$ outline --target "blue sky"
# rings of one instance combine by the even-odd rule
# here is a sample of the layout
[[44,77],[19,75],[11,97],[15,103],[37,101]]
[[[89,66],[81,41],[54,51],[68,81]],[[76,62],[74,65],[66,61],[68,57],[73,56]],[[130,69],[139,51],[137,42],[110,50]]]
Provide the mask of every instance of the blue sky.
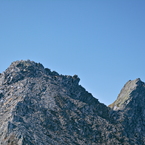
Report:
[[41,63],[46,67],[56,71],[61,74],[68,75],[72,75],[77,74],[81,79],[80,84],[95,97],[101,102],[108,105],[114,101],[125,83],[129,80],[139,78],[143,81],[145,81],[145,10],[144,8],[145,4],[144,0],[85,0],[24,0],[0,0],[0,51],[1,55],[0,60],[0,72],[2,72],[9,66],[11,62],[18,60],[25,60],[29,59]]

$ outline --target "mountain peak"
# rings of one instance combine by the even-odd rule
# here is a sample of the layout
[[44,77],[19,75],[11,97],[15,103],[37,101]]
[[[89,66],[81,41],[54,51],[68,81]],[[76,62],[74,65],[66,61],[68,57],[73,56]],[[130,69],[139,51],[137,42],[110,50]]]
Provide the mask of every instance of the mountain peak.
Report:
[[145,133],[145,129],[144,125],[145,119],[145,83],[143,82],[139,79],[135,79],[135,80],[127,82],[121,91],[116,101],[112,104],[109,107],[113,109],[110,113],[112,117],[116,122],[120,123],[123,127],[124,132],[126,132],[129,139],[134,139],[132,140],[131,140],[130,144],[137,144],[141,145],[145,144],[145,139],[144,141]]
[[144,82],[142,82],[140,78],[138,78],[134,80],[130,80],[125,84],[117,98],[117,100],[113,103],[108,106],[114,110],[120,110],[124,109],[129,102],[137,96],[132,94],[135,92],[138,92],[143,86],[144,88]]
[[34,70],[34,69],[37,70],[35,69],[39,70],[44,71],[44,68],[42,64],[34,62],[35,61],[25,60],[21,60],[19,61],[15,61],[11,63],[11,64],[6,71],[7,74],[7,70],[9,74],[9,70],[11,72],[20,72],[20,71],[24,72],[29,71],[27,72]]
[[20,61],[16,61],[11,63],[11,64],[1,75],[0,84],[7,84],[5,83],[11,84],[23,79],[26,77],[37,77],[41,75],[45,70],[42,64],[38,63],[36,63],[33,61],[28,60],[26,61],[22,60]]
[[78,76],[76,75],[72,76],[66,75],[59,75],[56,71],[52,71],[49,69],[44,67],[41,63],[37,63],[33,61],[28,60],[24,61],[25,60],[22,60],[18,61],[12,62],[10,66],[1,74],[0,79],[0,84],[7,84],[5,83],[11,84],[24,79],[28,77],[31,78],[37,77],[36,78],[44,76],[48,76],[56,80],[56,81],[65,80],[65,82],[71,82],[78,84],[80,80]]

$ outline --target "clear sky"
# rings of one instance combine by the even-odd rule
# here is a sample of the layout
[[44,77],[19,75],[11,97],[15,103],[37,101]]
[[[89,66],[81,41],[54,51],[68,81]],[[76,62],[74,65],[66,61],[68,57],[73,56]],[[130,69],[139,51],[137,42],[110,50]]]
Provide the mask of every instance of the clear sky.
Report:
[[46,67],[56,71],[61,74],[68,75],[72,75],[77,74],[81,79],[80,84],[95,97],[101,102],[108,105],[114,101],[125,83],[129,80],[133,80],[140,77],[142,81],[145,81],[145,0],[0,0],[0,72],[3,72],[13,61],[20,60],[25,60],[29,59],[41,63]]

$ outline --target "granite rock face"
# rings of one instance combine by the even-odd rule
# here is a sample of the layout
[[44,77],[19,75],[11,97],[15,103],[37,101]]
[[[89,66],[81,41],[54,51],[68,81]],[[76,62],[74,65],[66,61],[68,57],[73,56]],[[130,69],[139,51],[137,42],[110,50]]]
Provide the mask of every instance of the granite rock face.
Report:
[[44,68],[42,64],[33,62],[34,61],[17,61],[12,63],[5,72],[0,74],[0,145],[120,145],[124,144],[128,145],[132,144],[141,145],[145,144],[145,104],[145,85],[139,78],[133,81],[129,81],[124,87],[115,102],[108,107],[101,103],[82,87],[79,83],[80,80],[77,75],[71,76],[61,75],[56,72],[46,68]]

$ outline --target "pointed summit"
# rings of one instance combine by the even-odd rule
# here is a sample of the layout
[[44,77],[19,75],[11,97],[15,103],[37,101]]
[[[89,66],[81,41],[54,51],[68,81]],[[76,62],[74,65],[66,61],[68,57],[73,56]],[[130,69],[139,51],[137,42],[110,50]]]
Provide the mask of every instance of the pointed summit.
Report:
[[140,80],[142,79],[138,78],[136,79],[131,81],[130,79],[127,83],[126,83],[118,96],[116,101],[110,105],[108,106],[114,110],[121,110],[125,108],[126,106],[131,100],[136,98],[140,92],[140,90],[144,90],[145,92],[145,84]]
[[111,111],[111,115],[113,119],[120,124],[121,123],[123,127],[123,129],[126,133],[129,139],[131,139],[130,142],[130,144],[134,144],[141,145],[145,144],[145,138],[144,140],[145,134],[145,124],[144,126],[145,118],[145,83],[140,80],[141,79],[135,79],[137,80],[129,81],[128,81],[121,91],[116,101],[112,104],[109,107],[113,109],[115,111]]
[[28,60],[26,61],[20,60],[22,61],[16,61],[12,63],[11,64],[6,70],[6,71],[3,72],[1,76],[2,79],[1,84],[8,84],[6,83],[10,84],[14,83],[23,79],[26,77],[37,77],[41,76],[41,74],[45,72],[45,70],[42,64],[38,63],[36,63],[33,61]]

